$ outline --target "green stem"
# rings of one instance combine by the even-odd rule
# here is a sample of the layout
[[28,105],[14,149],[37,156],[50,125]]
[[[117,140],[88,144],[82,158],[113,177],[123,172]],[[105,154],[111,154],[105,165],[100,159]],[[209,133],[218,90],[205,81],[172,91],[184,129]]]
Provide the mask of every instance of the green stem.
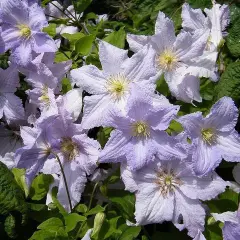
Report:
[[90,210],[92,203],[94,194],[97,188],[98,185],[98,181],[94,186],[90,199],[90,200],[88,208],[88,212]]
[[60,166],[61,172],[63,176],[65,186],[67,194],[68,199],[71,212],[72,212],[73,208],[72,205],[69,191],[66,178],[63,167],[62,165],[59,157],[56,153],[52,152],[52,153],[56,158]]

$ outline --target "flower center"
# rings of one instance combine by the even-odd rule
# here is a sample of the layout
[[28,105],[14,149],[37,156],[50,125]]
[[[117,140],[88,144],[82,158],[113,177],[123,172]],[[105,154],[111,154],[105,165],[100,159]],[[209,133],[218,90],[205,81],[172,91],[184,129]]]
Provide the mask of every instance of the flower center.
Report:
[[157,61],[158,65],[162,70],[166,71],[170,71],[176,68],[177,66],[178,60],[176,54],[171,50],[166,50],[158,56]]
[[158,180],[157,178],[156,183],[160,186],[160,190],[161,194],[165,197],[171,192],[173,192],[176,187],[181,185],[182,183],[182,181],[177,177],[175,175],[173,171],[173,170],[168,171],[164,170],[158,173]]
[[136,137],[142,137],[146,138],[150,137],[150,132],[149,127],[147,123],[142,121],[138,121],[132,124],[132,135]]
[[204,142],[210,145],[213,145],[211,144],[216,143],[217,137],[217,136],[214,131],[213,129],[209,128],[205,129],[202,129],[201,131],[201,135]]
[[43,86],[42,93],[42,94],[40,98],[38,99],[41,101],[44,103],[45,103],[46,106],[49,106],[50,104],[50,98],[48,94],[48,88],[46,85],[44,88]]
[[61,150],[65,156],[66,156],[68,160],[72,160],[78,155],[79,151],[78,146],[73,142],[71,138],[65,137],[63,137],[61,142],[60,145]]
[[115,100],[119,100],[124,96],[128,89],[129,81],[125,76],[121,74],[117,74],[117,75],[110,76],[107,82],[107,89],[108,91],[112,96]]
[[20,31],[21,36],[26,37],[24,38],[29,38],[31,35],[31,31],[30,27],[26,26],[28,25],[21,24],[23,25],[19,25],[18,27]]

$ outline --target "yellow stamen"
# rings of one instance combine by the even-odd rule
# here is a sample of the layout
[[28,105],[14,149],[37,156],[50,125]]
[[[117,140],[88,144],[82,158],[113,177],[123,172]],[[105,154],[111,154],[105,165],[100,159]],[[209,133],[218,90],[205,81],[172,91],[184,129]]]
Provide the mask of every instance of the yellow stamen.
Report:
[[31,30],[29,26],[22,24],[18,26],[18,27],[20,31],[20,35],[26,38],[29,38],[31,35]]
[[70,138],[64,137],[66,138],[62,138],[61,145],[61,149],[62,153],[66,156],[68,160],[72,160],[79,154],[79,150],[77,144],[73,142],[71,138]]
[[136,137],[143,137],[147,138],[150,137],[150,132],[149,127],[147,123],[142,121],[138,121],[132,124],[132,135]]
[[121,74],[117,74],[117,75],[110,76],[110,77],[107,82],[107,86],[106,87],[108,91],[112,96],[114,99],[115,100],[120,100],[128,90],[129,81],[125,76]]
[[210,145],[216,142],[217,138],[217,137],[213,129],[209,128],[205,129],[202,129],[201,132],[202,138],[204,142]]
[[158,56],[157,61],[158,64],[161,69],[165,71],[169,71],[174,70],[177,66],[178,60],[176,54],[171,50],[166,50]]

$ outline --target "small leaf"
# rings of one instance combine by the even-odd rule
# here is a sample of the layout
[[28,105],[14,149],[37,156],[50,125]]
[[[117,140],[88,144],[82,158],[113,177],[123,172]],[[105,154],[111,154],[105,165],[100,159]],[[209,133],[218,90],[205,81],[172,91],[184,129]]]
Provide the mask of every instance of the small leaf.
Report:
[[72,1],[75,9],[77,13],[81,13],[85,11],[87,7],[91,4],[92,0],[74,0]]
[[229,32],[227,39],[227,46],[232,56],[237,57],[239,57],[240,55],[240,40],[239,42],[240,36],[240,17],[233,25]]
[[46,196],[49,190],[49,187],[50,185],[53,181],[53,177],[51,175],[41,174],[40,173],[33,181],[30,190],[29,196],[30,196],[32,200],[40,200]]
[[122,48],[123,49],[125,45],[126,33],[123,27],[121,28],[119,29],[121,30],[115,31],[111,33],[105,38],[103,40],[119,48]]
[[83,213],[87,212],[88,208],[85,204],[80,204],[76,206],[75,209],[77,212]]
[[87,220],[87,218],[76,213],[71,213],[64,217],[65,220],[66,230],[68,232],[72,231],[77,226],[78,222],[83,222]]
[[141,227],[139,226],[135,227],[127,227],[123,232],[118,240],[123,240],[127,239],[130,240],[134,240],[139,234],[141,230]]
[[16,221],[14,217],[15,216],[9,215],[6,219],[4,223],[4,229],[7,234],[9,238],[16,238],[17,236],[15,229],[16,223]]
[[85,56],[87,55],[91,52],[92,48],[93,40],[94,42],[95,36],[93,35],[87,35],[89,36],[85,36],[78,40],[75,45],[75,51],[80,54]]
[[14,168],[13,167],[12,172],[14,175],[14,177],[16,181],[21,188],[25,193],[26,198],[27,197],[29,193],[29,189],[26,183],[25,174],[25,169],[20,169]]
[[229,64],[225,71],[222,75],[220,80],[216,86],[215,89],[215,96],[216,100],[220,99],[221,97],[226,96],[232,97],[235,101],[240,100],[240,62],[237,62]]
[[89,211],[85,214],[87,216],[96,214],[100,212],[104,212],[105,210],[105,208],[101,207],[103,206],[98,205],[96,206]]
[[56,24],[54,23],[50,23],[47,27],[43,28],[43,32],[47,33],[49,36],[54,37],[56,34]]

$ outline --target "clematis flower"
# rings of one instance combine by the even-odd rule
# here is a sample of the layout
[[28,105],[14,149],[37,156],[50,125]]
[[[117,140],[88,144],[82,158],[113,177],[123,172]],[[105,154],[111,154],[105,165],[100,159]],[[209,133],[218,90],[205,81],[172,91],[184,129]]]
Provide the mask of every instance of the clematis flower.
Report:
[[32,181],[36,175],[42,168],[46,160],[53,157],[52,152],[51,141],[51,137],[49,134],[49,130],[51,127],[52,121],[55,116],[50,117],[37,126],[33,128],[29,127],[22,127],[20,132],[25,146],[17,150],[15,156],[16,163],[18,168],[26,168],[26,183],[30,186]]
[[5,70],[1,69],[0,70],[0,120],[4,115],[8,122],[12,122],[20,120],[22,120],[25,118],[24,111],[22,104],[22,101],[14,94],[17,90],[17,88],[19,85],[19,79],[17,70],[15,66],[11,65],[10,67]]
[[201,233],[204,229],[205,219],[205,209],[200,200],[209,200],[216,197],[217,195],[225,190],[226,184],[216,173],[213,173],[201,178],[196,177],[192,169],[191,163],[187,161],[172,160],[168,161],[160,161],[156,158],[155,161],[150,163],[145,167],[135,172],[130,171],[126,164],[122,164],[121,171],[121,176],[127,190],[135,193],[136,198],[135,213],[136,225],[145,225],[155,223],[161,223],[165,221],[172,221],[173,223],[180,231],[186,228],[190,237],[195,237],[200,229]]
[[185,131],[192,141],[195,150],[193,152],[194,169],[197,175],[203,175],[213,170],[218,166],[223,158],[227,161],[234,162],[240,162],[240,139],[238,134],[234,128],[236,124],[238,116],[238,110],[234,103],[232,99],[228,97],[223,97],[216,103],[212,107],[209,114],[204,118],[201,112],[192,113],[179,118],[179,122],[184,126]]
[[177,114],[179,107],[174,105],[166,106],[153,107],[150,101],[146,101],[147,96],[142,95],[143,100],[139,97],[130,97],[128,103],[126,116],[119,110],[111,110],[106,125],[116,128],[111,133],[110,137],[100,155],[99,162],[117,162],[121,161],[123,157],[126,157],[128,165],[130,166],[131,170],[135,170],[139,169],[154,159],[155,154],[156,155],[167,160],[174,158],[186,158],[186,152],[184,144],[180,144],[178,140],[164,132],[168,127],[171,121]]
[[224,225],[222,229],[223,235],[224,240],[235,240],[240,238],[240,210],[233,212],[226,212],[221,214],[215,213],[211,213],[213,217],[214,217],[216,221],[219,221],[224,223]]
[[[56,20],[60,19],[64,20],[65,18],[66,22],[69,18],[70,22],[69,20],[70,25],[72,22],[72,18],[73,16],[77,18],[79,18],[82,14],[80,15],[75,13],[74,6],[72,5],[68,6],[65,10],[64,8],[61,4],[56,1],[52,1],[47,5],[45,9],[45,13],[47,17],[48,20]],[[61,34],[65,33],[72,34],[76,33],[79,31],[77,27],[71,26],[67,26],[64,24],[60,24],[60,26],[57,26],[56,30],[56,34]]]
[[175,35],[174,24],[170,19],[166,17],[164,13],[159,12],[155,27],[155,35],[151,36],[134,35],[130,34],[126,37],[130,46],[133,51],[138,52],[141,48],[147,44],[150,44],[156,52],[155,63],[156,67],[160,76],[163,74],[171,92],[177,99],[189,102],[193,100],[201,102],[201,98],[199,92],[199,79],[194,76],[200,76],[200,71],[194,68],[194,71],[190,71],[189,66],[192,66],[189,60],[198,57],[202,55],[207,42],[208,32],[199,32],[193,35],[187,32],[182,31],[176,37]]
[[53,39],[52,39],[45,33],[41,32],[42,29],[48,25],[48,24],[42,9],[37,3],[28,3],[28,1],[18,1],[10,0],[8,1],[2,1],[0,5],[0,16],[2,23],[2,37],[5,44],[5,51],[11,48],[12,52],[12,60],[16,63],[20,65],[26,66],[32,59],[32,53],[34,52],[38,53],[47,52],[55,52],[57,49]]
[[224,41],[223,37],[227,35],[225,31],[227,27],[230,22],[230,11],[228,5],[222,5],[214,3],[212,9],[206,9],[204,10],[207,16],[205,16],[201,9],[193,9],[185,2],[182,9],[182,18],[183,20],[182,25],[184,30],[193,33],[197,31],[204,31],[209,32],[207,48],[211,51],[215,51],[218,47],[222,45]]
[[87,129],[103,125],[107,117],[107,113],[110,105],[124,110],[127,100],[133,89],[141,89],[142,92],[148,92],[148,94],[154,94],[155,86],[154,84],[156,75],[155,66],[155,57],[153,49],[146,46],[139,52],[130,58],[128,58],[126,50],[120,49],[102,41],[99,45],[99,54],[103,70],[101,71],[96,67],[92,65],[84,66],[78,69],[75,69],[70,72],[70,77],[73,85],[75,84],[92,95],[84,97],[84,106],[82,124],[83,128]]

